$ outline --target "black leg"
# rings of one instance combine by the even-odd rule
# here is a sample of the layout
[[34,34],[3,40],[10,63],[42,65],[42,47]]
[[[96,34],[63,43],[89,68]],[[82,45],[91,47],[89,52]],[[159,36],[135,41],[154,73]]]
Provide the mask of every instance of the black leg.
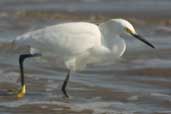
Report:
[[41,54],[22,54],[21,56],[20,54],[19,61],[20,70],[21,82],[21,90],[18,92],[17,97],[19,98],[24,96],[26,91],[26,88],[24,80],[24,68],[23,64],[25,59],[27,58],[41,56]]
[[68,83],[70,76],[70,71],[68,71],[67,75],[64,81],[61,89],[63,93],[65,96],[65,97],[69,97],[68,93],[67,95],[66,87]]
[[20,70],[21,82],[21,86],[23,86],[25,84],[24,79],[24,68],[23,64],[25,59],[27,58],[34,57],[41,56],[41,54],[22,54],[21,56],[20,54],[19,60]]

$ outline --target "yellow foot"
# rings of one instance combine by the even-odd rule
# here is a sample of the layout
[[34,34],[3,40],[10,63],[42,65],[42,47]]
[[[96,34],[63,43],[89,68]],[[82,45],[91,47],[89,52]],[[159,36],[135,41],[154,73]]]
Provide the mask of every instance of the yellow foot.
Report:
[[18,91],[17,95],[17,99],[19,99],[25,96],[26,92],[26,85],[23,85],[21,89]]

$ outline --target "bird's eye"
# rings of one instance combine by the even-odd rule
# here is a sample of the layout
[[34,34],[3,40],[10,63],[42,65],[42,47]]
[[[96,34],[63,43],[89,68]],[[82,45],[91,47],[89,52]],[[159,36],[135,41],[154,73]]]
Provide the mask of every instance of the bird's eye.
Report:
[[126,32],[131,34],[132,32],[130,29],[126,28],[125,29]]

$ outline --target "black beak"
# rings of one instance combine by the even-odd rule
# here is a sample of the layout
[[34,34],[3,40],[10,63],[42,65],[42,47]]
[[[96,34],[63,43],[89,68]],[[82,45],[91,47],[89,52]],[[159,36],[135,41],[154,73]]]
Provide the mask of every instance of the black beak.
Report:
[[130,34],[133,36],[146,44],[152,48],[155,48],[155,46],[150,43],[145,39],[140,36],[141,35],[135,34]]

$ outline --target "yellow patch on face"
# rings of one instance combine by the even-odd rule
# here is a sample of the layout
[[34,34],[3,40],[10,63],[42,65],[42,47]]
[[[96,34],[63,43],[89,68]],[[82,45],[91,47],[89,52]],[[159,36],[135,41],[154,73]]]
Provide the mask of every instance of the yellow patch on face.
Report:
[[132,34],[136,34],[136,32],[133,27],[132,29],[130,28],[128,28],[126,27],[125,29],[126,33]]
[[130,34],[134,33],[128,28],[125,28],[125,31]]

